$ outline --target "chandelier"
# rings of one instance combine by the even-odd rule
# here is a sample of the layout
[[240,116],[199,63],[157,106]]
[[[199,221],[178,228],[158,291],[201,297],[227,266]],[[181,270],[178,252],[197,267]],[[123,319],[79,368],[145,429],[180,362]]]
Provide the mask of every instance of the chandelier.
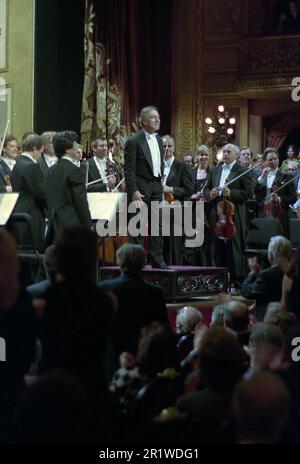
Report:
[[211,137],[211,145],[215,151],[217,151],[226,144],[234,142],[235,138],[236,119],[235,116],[229,114],[229,111],[225,109],[224,105],[219,105],[217,109],[216,113],[214,117],[209,117],[209,116],[205,118],[205,123],[209,126],[207,130]]

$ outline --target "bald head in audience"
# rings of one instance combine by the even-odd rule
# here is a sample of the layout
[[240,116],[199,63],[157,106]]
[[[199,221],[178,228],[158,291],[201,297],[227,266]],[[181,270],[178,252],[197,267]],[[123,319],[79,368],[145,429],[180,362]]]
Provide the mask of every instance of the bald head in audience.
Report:
[[247,331],[249,328],[249,311],[247,306],[243,303],[239,301],[233,300],[226,305],[225,304],[224,319],[224,325],[228,327],[234,331],[238,333]]

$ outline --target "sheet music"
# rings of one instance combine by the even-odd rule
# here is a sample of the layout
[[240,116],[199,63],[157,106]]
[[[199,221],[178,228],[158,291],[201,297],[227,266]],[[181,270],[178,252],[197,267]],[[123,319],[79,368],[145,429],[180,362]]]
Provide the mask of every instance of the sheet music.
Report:
[[88,202],[92,220],[113,221],[119,206],[119,212],[126,199],[126,193],[100,192],[88,192],[87,194]]
[[19,196],[19,193],[4,193],[0,194],[0,225],[6,225],[7,222],[15,206]]

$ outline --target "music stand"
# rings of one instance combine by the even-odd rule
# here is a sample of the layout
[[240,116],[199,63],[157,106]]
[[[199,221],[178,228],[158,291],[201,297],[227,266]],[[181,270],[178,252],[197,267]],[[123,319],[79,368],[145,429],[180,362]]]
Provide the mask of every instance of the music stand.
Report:
[[19,196],[19,193],[1,193],[0,196],[0,226],[5,226],[9,218],[10,217],[15,206]]
[[[91,215],[93,221],[101,221],[105,224],[115,220],[116,214],[118,211],[123,213],[126,203],[127,193],[111,192],[88,192],[87,195],[88,203]],[[103,250],[103,261],[105,265],[105,242],[106,236],[101,237]]]

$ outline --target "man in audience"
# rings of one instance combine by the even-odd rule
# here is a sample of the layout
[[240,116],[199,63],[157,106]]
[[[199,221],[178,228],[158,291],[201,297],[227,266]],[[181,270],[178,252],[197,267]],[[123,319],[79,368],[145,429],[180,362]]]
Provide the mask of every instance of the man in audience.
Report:
[[138,337],[141,328],[145,325],[149,324],[154,321],[168,322],[167,312],[165,302],[163,291],[158,287],[143,279],[142,270],[145,264],[146,257],[146,253],[142,246],[133,244],[125,244],[117,250],[117,261],[120,267],[121,275],[111,280],[102,281],[99,285],[102,290],[112,292],[117,296],[118,302],[118,310],[114,326],[114,347],[117,355],[124,351],[128,351],[134,354],[136,353]]
[[193,342],[195,330],[196,327],[203,322],[203,315],[199,310],[194,307],[190,306],[185,306],[178,311],[176,318],[176,331],[180,338],[179,339],[177,345],[180,355],[181,359],[185,358],[193,349]]
[[53,141],[53,137],[55,136],[56,132],[52,131],[47,131],[49,132],[44,132],[41,136],[43,140],[44,144],[44,149],[42,154],[37,163],[45,176],[47,172],[50,167],[57,162],[58,159],[54,152]]
[[259,320],[263,320],[266,306],[269,302],[280,301],[282,292],[282,281],[284,273],[288,268],[292,255],[292,246],[289,240],[281,236],[275,236],[270,239],[268,250],[268,260],[270,264],[269,268],[262,270],[260,268],[257,264],[250,264],[250,272],[249,274],[243,283],[242,290],[242,295],[246,298],[256,300],[256,314]]
[[75,225],[82,225],[88,227],[92,227],[92,222],[87,199],[86,182],[85,173],[75,164],[79,161],[81,154],[73,135],[70,131],[63,131],[57,133],[54,138],[54,150],[59,160],[48,171],[45,180],[46,195],[48,204],[49,222],[49,235],[54,234],[55,238],[64,227]]
[[275,302],[271,301],[267,306],[266,311],[263,322],[269,323],[269,320],[275,317],[283,312],[281,303],[278,301],[279,302]]
[[225,306],[224,317],[224,325],[232,330],[237,334],[238,338],[242,345],[246,344],[247,345],[249,341],[250,332],[249,329],[250,322],[249,317],[249,309],[245,304],[241,302],[236,300],[232,300]]
[[248,380],[242,381],[236,388],[233,401],[238,430],[238,435],[237,439],[239,444],[274,443],[279,441],[282,430],[287,421],[289,413],[289,393],[285,385],[275,374],[268,372],[257,372]]
[[243,347],[250,358],[250,366],[244,377],[247,379],[251,378],[256,371],[265,370],[274,370],[280,368],[284,357],[284,339],[281,330],[276,326],[269,324],[260,322],[255,325],[252,330],[249,339],[249,347]]
[[235,335],[227,329],[219,327],[211,327],[206,331],[201,339],[199,349],[198,360],[201,377],[203,381],[203,388],[193,392],[185,394],[177,399],[176,407],[184,413],[192,420],[197,420],[197,427],[199,432],[199,436],[203,442],[209,441],[210,443],[214,442],[216,435],[220,429],[222,424],[228,417],[231,400],[231,396],[235,386],[241,378],[244,371],[244,356],[243,351]]
[[[18,192],[19,196],[14,211],[16,213],[27,213],[31,215],[33,232],[36,248],[42,250],[44,242],[45,221],[44,220],[44,210],[46,207],[46,203],[43,179],[43,175],[37,163],[38,160],[44,147],[43,139],[37,135],[29,135],[22,143],[23,150],[22,154],[16,163],[11,176],[11,183],[14,192]],[[28,233],[21,231],[20,227],[20,233],[25,241]]]
[[211,321],[210,326],[213,327],[217,326],[222,327],[224,327],[224,315],[226,307],[226,306],[225,302],[224,304],[217,304],[214,308],[211,315]]

